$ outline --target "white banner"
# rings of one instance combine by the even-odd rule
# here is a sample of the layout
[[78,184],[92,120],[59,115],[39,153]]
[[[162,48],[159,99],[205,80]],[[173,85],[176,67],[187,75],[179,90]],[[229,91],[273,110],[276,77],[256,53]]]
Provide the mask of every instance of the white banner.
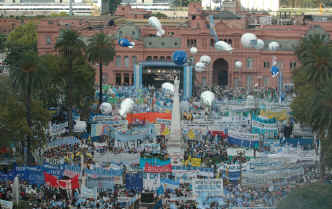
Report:
[[85,187],[86,186],[82,186],[81,191],[81,197],[84,198],[88,198],[97,199],[97,188],[90,189]]
[[66,128],[68,127],[68,122],[64,122],[66,123],[56,124],[52,124],[54,125],[50,126],[49,131],[50,136],[54,136],[62,134],[66,132]]
[[12,201],[0,200],[0,204],[1,208],[8,209],[12,209],[13,207],[13,202]]
[[276,209],[276,207],[233,207],[230,209]]
[[200,193],[205,192],[214,193],[212,194],[217,195],[224,196],[223,185],[223,179],[194,179],[193,182],[193,195],[196,197],[198,197]]
[[160,180],[160,173],[144,173],[143,178],[143,188],[149,190],[157,190],[160,186],[161,185]]
[[152,143],[148,144],[144,144],[144,146],[145,152],[152,153],[160,153],[160,144]]

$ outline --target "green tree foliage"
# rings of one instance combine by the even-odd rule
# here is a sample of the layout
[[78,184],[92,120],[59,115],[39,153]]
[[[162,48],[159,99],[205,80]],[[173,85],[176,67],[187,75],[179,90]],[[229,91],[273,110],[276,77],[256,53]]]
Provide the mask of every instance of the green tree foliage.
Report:
[[113,40],[108,36],[102,32],[98,33],[89,39],[88,49],[87,50],[89,61],[94,64],[98,63],[99,67],[99,93],[100,91],[99,100],[99,106],[102,102],[103,93],[102,95],[103,72],[103,65],[108,65],[113,59],[115,55],[115,48],[113,44]]
[[73,127],[72,113],[73,105],[73,89],[74,77],[73,70],[75,62],[80,59],[83,55],[86,47],[85,43],[80,39],[78,32],[70,29],[66,29],[61,31],[59,38],[56,43],[55,49],[61,54],[64,66],[63,67],[66,71],[63,78],[66,84],[66,100],[68,113],[69,131],[70,135],[72,133]]
[[5,45],[7,38],[7,36],[3,34],[0,34],[0,52],[1,52],[5,49]]
[[332,185],[330,184],[309,184],[311,185],[306,185],[295,190],[288,194],[286,198],[279,202],[277,209],[328,209],[332,208],[332,200],[331,196],[332,192]]
[[325,165],[331,164],[326,161],[330,158],[326,155],[328,147],[332,144],[332,93],[332,50],[329,46],[326,37],[318,34],[314,34],[304,38],[296,50],[296,54],[302,65],[293,72],[293,78],[295,85],[296,98],[294,100],[291,105],[296,120],[304,124],[311,126],[321,141],[320,163],[321,169],[321,178],[324,178]]
[[25,114],[26,120],[29,130],[26,134],[28,155],[28,164],[32,163],[30,156],[31,143],[37,129],[42,130],[43,124],[34,124],[33,119],[33,107],[35,102],[33,96],[34,98],[36,91],[43,88],[43,78],[48,74],[39,67],[39,57],[37,53],[37,40],[36,25],[31,22],[26,24],[25,24],[18,27],[8,35],[6,45],[8,49],[8,54],[6,61],[9,66],[9,77],[14,88],[18,93],[19,98],[23,102],[25,109]]
[[195,2],[201,2],[201,0],[174,0],[173,2],[173,6],[180,7],[186,7],[190,4],[188,3]]
[[32,22],[28,22],[28,23],[21,25],[18,27],[8,35],[7,42],[7,47],[12,49],[21,48],[25,49],[26,48],[31,48],[36,50],[37,48],[37,25]]
[[109,0],[109,11],[111,15],[115,15],[114,14],[116,11],[119,4],[120,6],[121,0]]
[[0,146],[3,145],[7,146],[16,142],[24,140],[27,135],[38,137],[38,140],[32,140],[32,145],[36,144],[41,142],[39,141],[45,137],[43,130],[47,125],[50,118],[49,112],[42,108],[41,102],[35,100],[32,102],[32,106],[31,110],[32,114],[32,126],[34,127],[34,131],[29,127],[26,118],[26,111],[24,103],[16,93],[16,92],[11,86],[11,82],[8,77],[0,77],[0,122]]

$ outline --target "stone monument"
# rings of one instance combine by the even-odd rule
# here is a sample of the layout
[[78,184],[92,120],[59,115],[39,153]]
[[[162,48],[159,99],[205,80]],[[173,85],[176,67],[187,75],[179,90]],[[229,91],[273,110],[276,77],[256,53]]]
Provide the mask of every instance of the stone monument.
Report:
[[167,148],[169,156],[171,160],[172,165],[182,165],[182,161],[184,158],[184,146],[182,134],[181,123],[180,107],[179,90],[179,84],[180,82],[177,77],[174,80],[174,90],[173,103],[172,116],[170,133],[169,138],[167,144]]

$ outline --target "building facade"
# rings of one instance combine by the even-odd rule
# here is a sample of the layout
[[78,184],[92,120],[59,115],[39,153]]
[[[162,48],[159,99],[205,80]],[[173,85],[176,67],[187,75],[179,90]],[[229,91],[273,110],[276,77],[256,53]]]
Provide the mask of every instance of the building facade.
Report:
[[90,15],[100,15],[100,13],[108,13],[108,0],[72,0],[70,3],[70,0],[0,0],[0,15],[7,16],[27,16],[48,15],[56,13],[64,12],[69,14],[71,10],[74,15],[79,15],[83,16]]
[[[294,48],[304,36],[313,33],[321,33],[332,37],[332,21],[318,22],[312,21],[290,25],[273,24],[270,22],[257,24],[249,29],[249,16],[240,16],[228,11],[204,11],[199,3],[191,3],[188,9],[188,19],[172,19],[162,20],[162,25],[166,35],[162,37],[155,37],[156,30],[149,25],[147,19],[142,18],[142,11],[137,11],[128,6],[118,7],[118,16],[111,20],[111,17],[100,17],[93,19],[58,18],[40,20],[38,31],[38,49],[41,54],[54,53],[54,45],[61,28],[70,26],[79,31],[84,40],[101,30],[110,35],[118,38],[126,38],[135,43],[135,48],[120,47],[115,39],[116,55],[113,62],[104,67],[104,78],[106,83],[119,85],[124,84],[133,85],[134,75],[134,67],[142,61],[171,61],[172,54],[177,50],[185,50],[190,57],[190,48],[197,47],[198,53],[192,56],[194,65],[203,54],[211,57],[211,63],[204,72],[196,73],[195,86],[220,85],[231,87],[240,87],[251,88],[255,86],[277,88],[278,80],[271,76],[272,59],[275,57],[280,64],[283,75],[283,85],[292,84],[291,73],[300,64],[294,53]],[[215,29],[220,40],[226,41],[234,48],[232,52],[217,51],[214,47],[214,40],[210,33],[208,15],[214,15]],[[240,43],[241,35],[252,32],[265,42],[265,46],[262,50],[244,48]],[[269,50],[268,44],[273,41],[280,43],[280,48],[275,51]],[[242,61],[242,68],[235,68],[235,61]],[[263,16],[257,16],[258,21]],[[96,75],[96,80],[100,76]]]

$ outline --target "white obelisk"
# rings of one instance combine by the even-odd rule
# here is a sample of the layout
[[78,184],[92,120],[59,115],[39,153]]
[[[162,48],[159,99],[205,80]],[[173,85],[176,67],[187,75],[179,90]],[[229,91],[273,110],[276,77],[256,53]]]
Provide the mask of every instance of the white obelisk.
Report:
[[182,135],[181,122],[180,108],[179,93],[179,84],[180,82],[177,77],[176,77],[174,81],[174,92],[173,101],[172,118],[171,123],[170,136],[168,140],[167,147],[168,153],[171,159],[172,165],[182,165],[182,161],[184,158],[184,147]]

